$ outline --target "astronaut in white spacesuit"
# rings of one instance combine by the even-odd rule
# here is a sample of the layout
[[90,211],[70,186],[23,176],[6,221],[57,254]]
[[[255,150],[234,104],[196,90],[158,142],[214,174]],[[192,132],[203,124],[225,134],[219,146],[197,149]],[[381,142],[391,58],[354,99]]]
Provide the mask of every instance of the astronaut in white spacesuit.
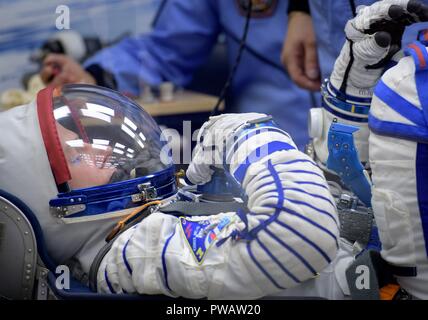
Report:
[[[322,171],[310,157],[297,150],[290,136],[264,114],[227,114],[211,118],[201,129],[192,161],[186,174],[189,184],[208,185],[220,171],[239,193],[245,205],[233,210],[220,201],[214,202],[220,211],[212,215],[213,202],[204,204],[198,194],[177,190],[171,157],[159,129],[152,118],[130,100],[111,90],[87,85],[68,85],[59,90],[50,88],[41,91],[36,101],[0,114],[1,137],[0,142],[0,188],[20,198],[36,215],[43,229],[49,253],[57,263],[71,265],[74,277],[101,293],[163,294],[175,297],[223,299],[247,299],[279,294],[301,288],[302,295],[313,296],[314,288],[333,288],[338,294],[327,293],[326,297],[339,297],[350,293],[343,275],[353,260],[352,243],[347,247],[339,236],[340,224],[335,201]],[[383,81],[394,93],[404,95],[419,111],[410,112],[406,120],[376,91],[370,118],[370,156],[363,152],[364,144],[356,141],[357,150],[370,161],[374,186],[372,203],[383,246],[382,256],[388,263],[417,269],[417,276],[399,282],[407,292],[419,298],[426,298],[423,280],[426,263],[424,235],[424,176],[424,137],[423,99],[411,58],[405,58],[384,76]],[[340,123],[345,115],[366,119],[373,89],[391,55],[396,53],[395,39],[381,29],[389,26],[391,12],[401,18],[399,26],[426,19],[424,7],[409,7],[409,1],[387,0],[361,10],[347,27],[348,42],[337,61],[335,70],[325,88],[323,116],[327,119],[323,124],[320,136],[314,139],[315,160],[328,171],[328,155],[322,151],[328,148],[327,136],[333,117]],[[413,135],[399,134],[411,132],[412,122],[418,126]],[[395,175],[398,166],[405,177]],[[410,80],[401,85],[401,75]],[[350,186],[359,195],[359,185]],[[398,141],[402,149],[395,147]]]
[[[229,133],[219,135],[215,132],[242,126],[244,119],[237,119],[231,114],[210,120],[203,128],[200,136],[205,138],[197,147],[196,155],[186,175],[193,183],[202,184],[210,181],[212,170],[202,159],[214,156],[221,168],[231,160],[240,159],[224,167],[245,189],[251,214],[244,215],[238,211],[238,218],[234,213],[226,221],[237,219],[219,239],[232,235],[230,240],[212,248],[216,255],[206,256],[206,260],[190,259],[191,251],[182,249],[197,242],[193,226],[185,237],[180,232],[189,222],[160,214],[150,216],[167,222],[160,232],[167,240],[147,234],[155,227],[142,224],[114,244],[102,262],[98,272],[98,288],[108,292],[135,291],[155,293],[160,291],[167,294],[185,292],[185,296],[194,297],[227,298],[231,297],[254,298],[269,294],[315,296],[330,298],[343,298],[351,294],[349,278],[346,274],[354,260],[354,256],[361,253],[361,243],[348,241],[348,230],[342,228],[345,234],[339,238],[331,231],[335,224],[325,225],[313,220],[322,216],[331,223],[337,219],[328,204],[331,200],[321,185],[325,185],[309,160],[300,154],[288,158],[290,150],[277,152],[248,166],[240,163],[261,144],[248,142],[250,149],[228,148]],[[401,237],[413,237],[413,229],[394,219],[393,225],[385,225],[382,215],[391,215],[386,208],[394,206],[386,199],[379,200],[379,191],[386,187],[394,194],[407,185],[394,175],[395,167],[404,163],[392,160],[394,145],[381,143],[373,149],[376,133],[370,136],[371,156],[367,151],[369,132],[367,122],[374,87],[393,57],[398,60],[402,33],[407,25],[428,19],[428,8],[415,1],[386,0],[367,7],[360,7],[357,17],[349,22],[346,28],[348,40],[336,62],[333,74],[323,88],[323,125],[318,127],[320,135],[314,139],[314,160],[328,173],[335,173],[330,167],[328,153],[334,154],[329,144],[329,131],[332,123],[353,125],[360,129],[355,135],[355,149],[361,154],[358,163],[371,163],[373,176],[373,190],[367,173],[348,170],[348,159],[342,169],[338,174],[360,201],[358,206],[367,208],[369,213],[373,202],[374,215],[383,246],[382,255],[396,274],[402,274],[415,269],[413,260],[407,259],[406,254],[416,254],[408,247],[423,241],[410,239],[405,249],[391,259],[387,234],[396,228]],[[339,248],[338,254],[330,265],[308,281],[295,281],[310,278],[300,272],[315,271],[317,262],[308,256],[305,248],[315,250],[327,260],[330,256],[322,254],[323,246],[329,242],[317,241],[318,248],[312,247],[310,234],[305,231],[308,222],[323,239],[333,238]],[[137,274],[127,261],[128,253],[136,259],[142,257],[143,243],[151,243],[143,257],[151,256],[155,260],[162,256],[162,265],[137,263],[133,267],[142,268]],[[296,225],[288,225],[293,235],[277,230],[277,224],[286,227],[282,218],[304,213],[312,214],[303,218],[307,223],[297,225],[304,229],[296,229]],[[398,280],[405,291],[417,298],[426,298],[427,291],[420,284],[418,292],[403,283],[409,280]],[[282,188],[275,180],[276,174],[269,163],[270,157],[285,157],[272,163],[286,162],[277,176],[281,179]],[[282,205],[279,212],[265,211],[267,198]],[[413,185],[406,189],[407,201],[413,201],[412,206],[416,207],[417,203]],[[153,283],[139,277],[143,270],[151,270]],[[263,143],[270,142],[270,134],[265,132],[259,137],[255,133],[252,139],[262,139]],[[336,150],[353,146],[333,139]],[[391,72],[404,73],[401,69],[403,61],[384,76],[385,80]],[[405,163],[406,170],[415,172],[415,161]],[[296,259],[296,269],[289,269],[289,257]],[[266,220],[256,220],[254,214],[266,214]],[[392,161],[383,166],[378,164],[383,157]],[[375,97],[372,114],[379,113]],[[206,139],[207,134],[218,138],[216,142]],[[415,221],[424,221],[415,210]],[[253,230],[263,230],[258,238]],[[380,115],[380,120],[389,116],[387,112]],[[173,280],[176,274],[185,281]],[[290,235],[300,237],[295,243]],[[406,183],[416,184],[411,177]],[[345,225],[356,220],[341,221]],[[128,251],[131,244],[138,248]],[[418,283],[418,277],[409,277]],[[274,245],[279,243],[279,247],[277,252]],[[278,213],[279,220],[272,219]],[[280,189],[285,191],[282,199]],[[416,89],[411,93],[417,97]],[[281,256],[285,251],[290,255]],[[411,157],[414,153],[404,153]],[[279,288],[289,288],[280,292]],[[299,247],[294,246],[300,241]]]
[[[345,29],[347,41],[336,61],[333,72],[322,88],[323,107],[311,110],[310,132],[314,140],[309,149],[318,165],[329,175],[337,178],[359,199],[361,207],[367,207],[367,213],[373,213],[381,244],[380,255],[384,261],[374,263],[369,258],[373,253],[359,256],[364,246],[371,246],[368,240],[363,244],[348,240],[342,229],[339,254],[332,267],[344,296],[350,295],[359,298],[406,299],[411,298],[428,299],[426,272],[428,263],[426,244],[427,237],[426,198],[427,175],[426,170],[426,112],[427,54],[425,33],[421,33],[420,40],[404,50],[405,58],[400,50],[401,37],[406,25],[428,19],[428,8],[416,1],[398,0],[385,0],[366,7],[359,7],[357,16],[348,22]],[[375,279],[378,292],[356,292],[356,266],[365,264],[374,267],[371,271],[384,274],[383,279]],[[347,225],[339,207],[339,214],[342,228]],[[366,172],[371,170],[371,180]]]
[[333,260],[338,246],[338,220],[334,202],[321,171],[310,158],[298,150],[289,135],[277,127],[271,119],[263,114],[222,115],[211,119],[200,131],[201,142],[197,147],[187,177],[192,183],[202,185],[209,181],[213,172],[212,166],[227,174],[247,201],[240,209],[225,209],[224,203],[214,203],[221,213],[208,216],[201,199],[200,214],[185,211],[179,216],[170,213],[171,206],[186,203],[177,191],[174,169],[167,145],[161,138],[160,130],[152,118],[130,100],[112,90],[88,85],[68,85],[59,89],[47,88],[38,93],[37,101],[0,114],[2,137],[0,141],[0,188],[24,202],[35,214],[43,230],[49,254],[57,264],[65,264],[71,267],[73,276],[99,292],[155,294],[193,298],[259,298],[295,286],[315,276]]

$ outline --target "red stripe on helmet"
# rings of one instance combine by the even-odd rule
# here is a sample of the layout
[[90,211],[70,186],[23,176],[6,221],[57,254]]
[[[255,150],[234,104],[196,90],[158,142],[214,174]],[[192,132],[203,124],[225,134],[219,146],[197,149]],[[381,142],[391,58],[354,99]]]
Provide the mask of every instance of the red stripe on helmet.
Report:
[[37,93],[37,110],[40,127],[45,147],[51,168],[57,185],[63,184],[71,179],[71,175],[67,163],[61,144],[57,130],[53,110],[53,97],[54,87],[49,86]]

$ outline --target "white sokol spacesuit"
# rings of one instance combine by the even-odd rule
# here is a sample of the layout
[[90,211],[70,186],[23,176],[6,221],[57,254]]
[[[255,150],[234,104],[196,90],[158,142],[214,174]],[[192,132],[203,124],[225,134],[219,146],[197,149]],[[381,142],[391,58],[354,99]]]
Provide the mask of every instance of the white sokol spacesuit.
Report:
[[[346,287],[345,270],[353,262],[352,245],[339,237],[339,223],[334,199],[322,172],[311,158],[297,150],[291,138],[263,114],[228,114],[211,118],[201,129],[193,160],[187,172],[187,178],[192,184],[203,185],[212,181],[220,169],[241,193],[247,208],[221,211],[208,216],[201,198],[195,196],[201,206],[186,206],[177,190],[168,148],[161,140],[159,128],[143,110],[118,93],[95,86],[71,85],[58,90],[46,89],[40,92],[36,102],[0,114],[1,137],[0,142],[0,188],[18,197],[34,211],[43,229],[50,254],[57,263],[72,265],[74,275],[83,282],[90,282],[99,292],[120,293],[160,294],[192,298],[234,299],[257,298],[274,294],[315,296],[322,290],[326,297],[339,297],[349,293]],[[424,90],[419,86],[412,58],[406,58],[385,74],[382,81],[388,89],[376,90],[369,119],[370,135],[370,152],[365,153],[372,167],[373,191],[372,204],[382,243],[382,256],[389,264],[418,271],[413,277],[398,278],[402,287],[417,298],[426,298],[425,194],[424,190],[426,126]],[[395,52],[392,39],[372,26],[377,21],[391,21],[391,6],[399,7],[406,23],[420,19],[412,2],[404,0],[386,0],[360,10],[358,16],[347,25],[347,34],[354,44],[346,43],[326,90],[324,112],[336,115],[322,125],[325,141],[331,120],[343,121],[344,116],[367,119],[372,90],[383,70],[382,62]],[[202,212],[176,216],[170,211],[177,203],[183,208],[199,208]],[[394,105],[398,99],[387,100],[396,93],[414,105],[411,112],[403,111],[403,104]],[[314,142],[317,159],[323,167],[329,159],[320,150],[328,146]],[[135,219],[117,234],[111,232],[123,217],[122,223]],[[143,216],[134,209],[148,204],[157,211],[143,211]],[[416,55],[427,53],[417,46]],[[424,64],[421,59],[418,66],[424,72]],[[213,203],[221,209],[224,203]]]
[[[195,298],[259,298],[299,284],[315,276],[334,259],[338,245],[338,221],[335,205],[322,172],[309,157],[297,150],[291,138],[263,114],[222,115],[211,119],[201,130],[201,138],[187,176],[192,183],[202,184],[208,181],[213,170],[208,167],[213,165],[226,173],[240,188],[248,208],[209,215],[201,209],[200,215],[187,216],[185,211],[180,217],[165,212],[170,204],[182,203],[176,193],[175,178],[168,147],[161,139],[159,129],[152,118],[130,100],[111,90],[89,85],[68,85],[59,89],[46,88],[40,92],[36,101],[0,114],[2,137],[0,141],[0,188],[22,200],[36,214],[44,233],[48,251],[55,263],[70,265],[74,277],[88,284],[91,270],[95,270],[95,285],[99,292],[157,294]],[[114,237],[111,232],[120,220],[135,220]],[[142,216],[133,211],[149,202],[158,212],[144,211]],[[113,238],[106,246],[106,237]]]
[[401,59],[397,65],[386,72],[375,89],[369,119],[370,134],[369,141],[370,165],[372,170],[373,190],[372,204],[382,246],[381,256],[392,266],[409,270],[406,276],[400,273],[396,274],[399,284],[410,294],[421,299],[428,299],[428,214],[427,199],[428,177],[428,94],[428,57],[427,48],[419,41],[407,47],[406,52],[409,56]]
[[[322,87],[323,108],[311,110],[310,133],[313,138],[313,155],[318,164],[330,174],[336,172],[342,183],[358,196],[370,213],[372,208],[382,247],[380,254],[388,267],[380,272],[391,274],[406,292],[402,297],[428,298],[426,278],[427,263],[426,234],[426,197],[427,175],[426,168],[426,107],[427,95],[426,84],[428,80],[426,65],[428,61],[425,46],[420,43],[414,43],[405,50],[405,54],[413,56],[404,58],[399,45],[404,27],[411,23],[428,20],[428,8],[416,1],[400,0],[384,0],[367,7],[359,6],[357,16],[348,22],[345,30],[348,40],[336,62],[333,73]],[[355,257],[360,255],[361,246],[342,238],[339,254],[333,264],[337,281],[346,296],[351,294],[349,287],[356,277],[349,279],[349,270]],[[332,123],[351,125],[359,130],[354,133],[355,146],[361,162],[372,171],[371,181],[363,171],[363,166],[353,170],[347,149],[351,145],[337,139],[336,132],[332,132]],[[334,154],[342,155],[337,159],[344,162],[343,169],[335,164],[335,170],[328,165],[334,163]],[[372,296],[357,293],[358,298],[372,298],[380,294]],[[347,171],[353,178],[346,179]],[[391,68],[382,76],[384,69]],[[377,283],[384,286],[389,283]],[[360,262],[356,259],[354,266]]]

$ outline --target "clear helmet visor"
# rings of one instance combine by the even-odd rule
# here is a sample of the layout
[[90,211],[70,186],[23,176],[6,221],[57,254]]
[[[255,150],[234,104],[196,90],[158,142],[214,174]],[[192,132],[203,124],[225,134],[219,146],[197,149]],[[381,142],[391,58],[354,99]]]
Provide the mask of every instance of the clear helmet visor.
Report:
[[159,127],[150,115],[130,99],[114,91],[101,87],[77,84],[63,86],[60,93],[54,94],[53,103],[53,111],[60,143],[72,178],[68,183],[71,190],[98,186],[123,181],[153,174],[172,165],[169,146],[161,138],[161,132]]

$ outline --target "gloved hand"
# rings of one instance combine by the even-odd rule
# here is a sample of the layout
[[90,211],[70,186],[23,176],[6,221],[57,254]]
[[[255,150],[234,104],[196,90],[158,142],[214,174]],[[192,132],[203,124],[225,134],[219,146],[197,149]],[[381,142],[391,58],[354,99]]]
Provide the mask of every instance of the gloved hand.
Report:
[[205,122],[199,131],[197,139],[197,144],[193,152],[192,160],[186,172],[186,176],[191,183],[200,185],[209,182],[214,171],[210,167],[224,168],[224,162],[223,157],[225,148],[228,143],[233,142],[235,132],[236,132],[250,121],[267,117],[266,114],[256,113],[246,113],[244,114],[226,114],[210,117],[209,121]]
[[370,6],[360,6],[356,17],[347,23],[345,29],[347,40],[335,64],[330,80],[332,85],[343,94],[365,98],[372,96],[373,89],[381,75],[386,64],[401,48],[401,41],[405,27],[416,22],[428,21],[428,6],[414,0],[382,0]]

